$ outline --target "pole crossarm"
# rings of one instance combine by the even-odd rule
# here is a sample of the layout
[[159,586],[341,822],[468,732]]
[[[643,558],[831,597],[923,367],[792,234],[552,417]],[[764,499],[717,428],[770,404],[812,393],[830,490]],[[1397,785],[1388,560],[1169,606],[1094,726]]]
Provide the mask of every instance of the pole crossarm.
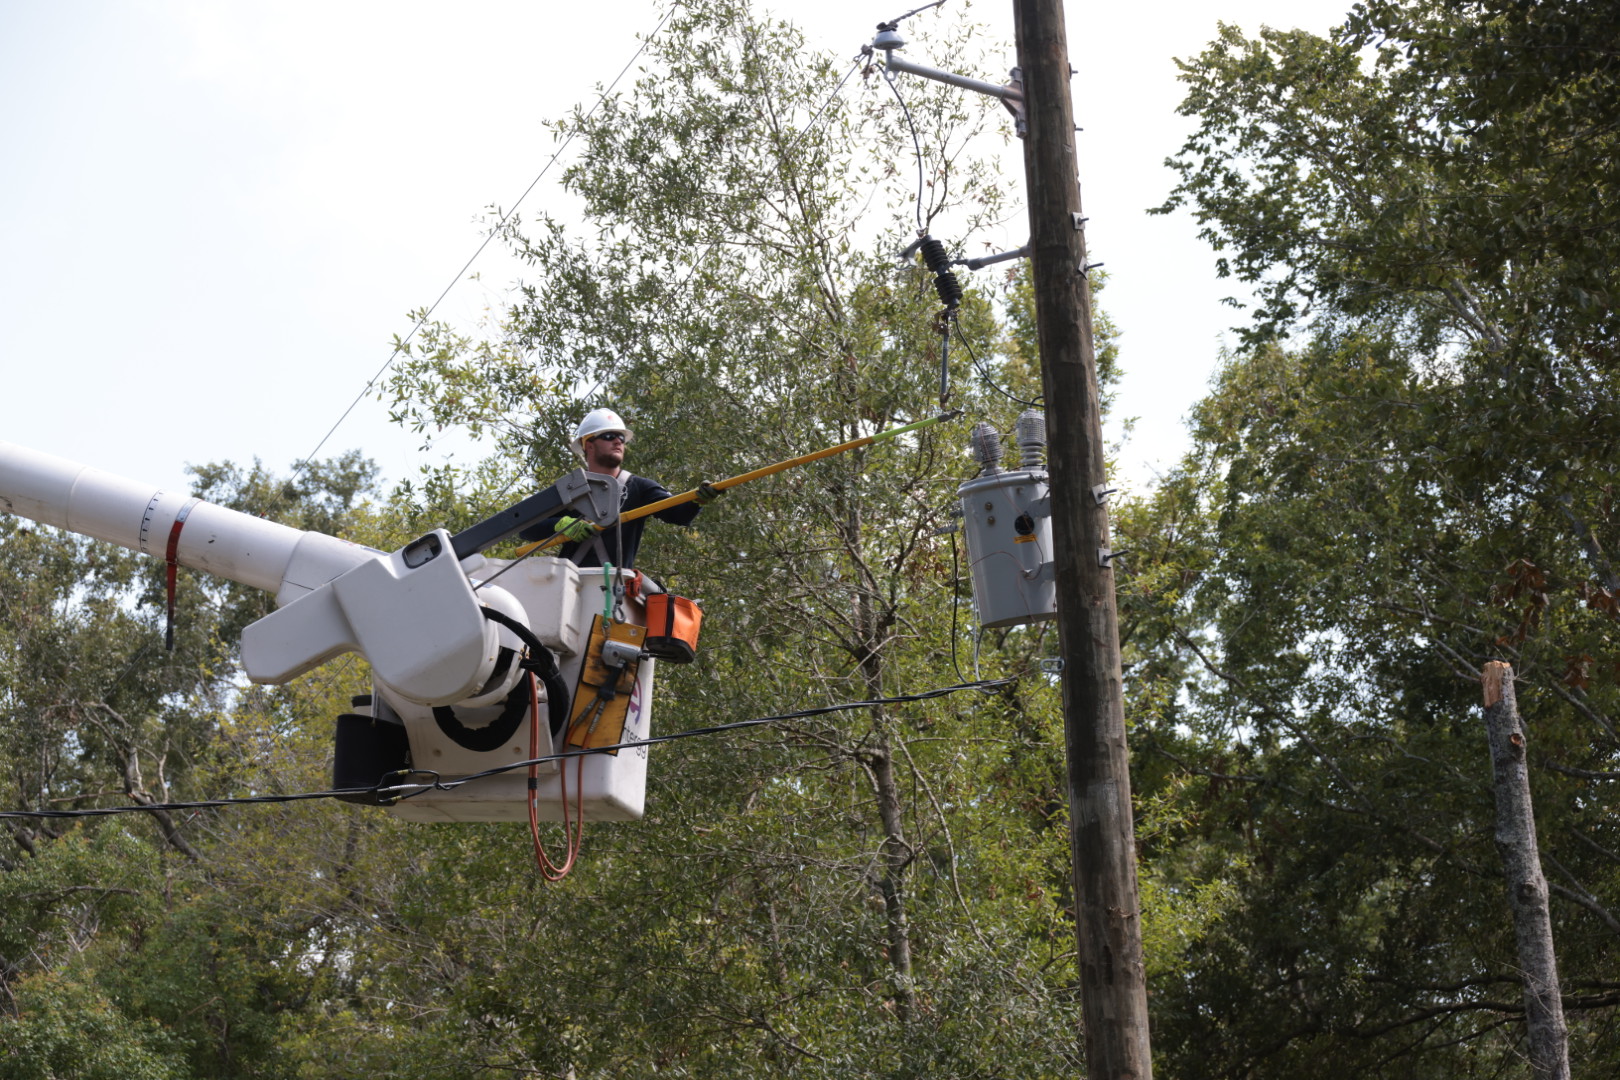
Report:
[[1023,102],[1024,96],[1020,87],[1016,84],[999,85],[914,63],[890,51],[885,53],[884,64],[888,70],[912,74],[935,81],[999,98],[1009,102]]

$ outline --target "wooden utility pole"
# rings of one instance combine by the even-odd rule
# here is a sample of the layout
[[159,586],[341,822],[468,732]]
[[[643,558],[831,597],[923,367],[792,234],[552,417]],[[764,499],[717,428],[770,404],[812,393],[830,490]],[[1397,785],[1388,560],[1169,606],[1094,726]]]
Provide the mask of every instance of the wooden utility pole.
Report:
[[1106,496],[1105,462],[1077,164],[1066,33],[1061,0],[1014,0],[1017,48],[1026,114],[1025,160],[1035,304],[1046,409],[1067,756],[1075,910],[1084,1041],[1090,1080],[1150,1080],[1152,1074],[1118,630]]
[[1482,673],[1484,708],[1497,808],[1495,842],[1502,859],[1522,976],[1529,1042],[1529,1059],[1534,1080],[1569,1080],[1567,1040],[1550,919],[1549,891],[1540,863],[1526,758],[1526,740],[1516,705],[1512,666],[1494,661],[1486,664]]

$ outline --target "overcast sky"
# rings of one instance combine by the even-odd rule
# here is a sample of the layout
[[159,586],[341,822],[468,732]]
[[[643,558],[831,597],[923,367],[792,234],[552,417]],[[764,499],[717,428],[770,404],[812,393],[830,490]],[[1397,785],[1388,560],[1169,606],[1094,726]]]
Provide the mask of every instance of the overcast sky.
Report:
[[[605,7],[549,1],[434,3],[0,0],[0,438],[167,488],[187,487],[186,464],[259,458],[281,472],[324,442],[321,457],[357,447],[376,460],[391,483],[448,454],[477,454],[454,440],[425,455],[370,397],[338,420],[389,357],[391,336],[409,331],[407,311],[433,303],[480,244],[483,208],[515,203],[555,150],[542,122],[596,97],[660,20],[651,0],[627,0]],[[1253,30],[1263,23],[1324,31],[1340,19],[1350,0],[1230,0],[1213,4],[1067,5],[1091,258],[1105,261],[1112,280],[1104,302],[1121,330],[1126,379],[1118,412],[1140,418],[1122,470],[1138,486],[1185,449],[1181,420],[1208,382],[1224,331],[1237,317],[1188,216],[1148,217],[1172,182],[1162,163],[1186,134],[1172,57],[1194,55],[1215,33],[1216,18]],[[919,3],[823,1],[770,5],[806,27],[810,46],[852,58],[879,22]],[[493,244],[437,314],[468,328],[504,298],[517,270]],[[1003,67],[973,74],[999,83],[1012,63],[1011,1],[971,5]],[[557,208],[559,165],[528,197],[523,212]],[[1004,170],[1021,176],[1020,148],[1007,147]]]

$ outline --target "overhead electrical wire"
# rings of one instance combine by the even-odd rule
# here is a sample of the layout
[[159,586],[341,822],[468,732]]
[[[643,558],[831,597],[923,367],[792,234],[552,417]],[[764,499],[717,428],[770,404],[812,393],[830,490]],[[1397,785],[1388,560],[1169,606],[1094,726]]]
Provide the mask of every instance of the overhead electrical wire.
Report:
[[113,816],[121,814],[204,809],[240,805],[295,802],[367,794],[391,795],[403,800],[430,790],[451,790],[476,781],[520,769],[530,769],[543,764],[663,744],[689,738],[712,735],[856,709],[924,701],[967,690],[986,691],[1018,681],[1012,677],[951,685],[917,693],[835,704],[801,710],[596,747],[571,750],[515,762],[450,781],[439,780],[432,770],[411,770],[403,775],[436,777],[429,781],[309,792],[68,810],[0,810],[0,819],[64,819]]
[[[1033,402],[1017,397],[996,384],[962,332],[957,308],[962,296],[960,284],[950,269],[951,264],[942,242],[928,235],[922,212],[925,195],[923,156],[915,122],[891,72],[885,70],[884,76],[902,109],[913,140],[918,165],[918,193],[916,207],[919,239],[901,255],[903,260],[920,249],[928,269],[935,274],[935,287],[945,307],[939,326],[941,338],[941,407],[949,396],[948,371],[948,351],[951,324],[955,325],[958,339],[967,349],[975,367],[984,383],[993,390],[1014,403],[1033,408],[1040,408],[1039,399]],[[941,4],[945,0],[938,0],[881,25],[893,29],[905,18]]]
[[[893,73],[885,69],[884,78],[893,92],[903,111],[914,143],[918,172],[918,197],[916,207],[918,228],[921,235],[926,229],[922,215],[922,206],[924,199],[924,169],[923,156],[915,123],[904,99],[899,92]],[[899,23],[917,14],[943,5],[946,0],[935,0],[933,2],[914,9],[883,24],[879,24],[881,29],[885,27],[897,29]]]
[[[365,385],[311,452],[295,465],[291,479],[295,480],[394,362],[487,247],[501,232],[518,208],[539,183],[575,138],[580,128],[577,124],[530,184],[509,209],[505,211],[478,247],[407,334],[394,348],[389,357]],[[672,4],[654,30],[643,39],[641,45],[587,112],[583,120],[588,120],[644,52],[673,15],[679,4]]]
[[907,12],[889,21],[888,25],[898,26],[898,24],[906,19],[936,7],[942,6],[947,0],[933,0],[933,2],[924,5]]
[[918,191],[915,209],[919,234],[924,233],[927,227],[924,222],[922,210],[925,188],[924,161],[918,132],[914,120],[904,99],[899,91],[893,73],[884,70],[884,80],[890,87],[904,114],[914,145],[918,178]]
[[1043,397],[1030,401],[1017,397],[996,384],[962,332],[959,320],[957,320],[957,337],[967,350],[982,381],[994,391],[1011,401],[1029,408],[1042,408]]
[[[918,239],[902,258],[908,257],[911,251],[920,250],[926,266],[933,275],[936,292],[945,306],[938,323],[940,338],[939,402],[941,410],[946,407],[950,398],[949,357],[950,329],[963,295],[960,283],[950,268],[952,263],[942,242],[930,235],[922,213],[925,196],[925,174],[924,159],[916,123],[904,98],[899,91],[894,73],[885,67],[883,77],[900,105],[913,141],[918,175],[918,187],[915,205]],[[943,0],[916,9],[881,27],[895,28],[902,19],[939,5]]]
[[798,145],[814,128],[822,115],[841,94],[844,86],[859,68],[862,58],[857,56],[853,64],[823,103],[812,116],[806,126],[786,149],[783,154],[784,158],[790,154]]
[[[1016,682],[1015,678],[1006,678],[959,684],[913,694],[849,702],[700,728],[595,748],[582,748],[540,757],[532,761],[514,762],[449,781],[435,781],[418,785],[397,785],[391,788],[377,787],[380,793],[401,792],[400,798],[409,798],[429,790],[452,790],[465,784],[518,769],[554,761],[562,762],[589,755],[651,746],[697,736],[711,735],[850,710],[928,700],[967,690],[985,690]],[[416,775],[428,774],[430,770],[415,770]],[[406,787],[415,787],[420,790],[404,793]]]

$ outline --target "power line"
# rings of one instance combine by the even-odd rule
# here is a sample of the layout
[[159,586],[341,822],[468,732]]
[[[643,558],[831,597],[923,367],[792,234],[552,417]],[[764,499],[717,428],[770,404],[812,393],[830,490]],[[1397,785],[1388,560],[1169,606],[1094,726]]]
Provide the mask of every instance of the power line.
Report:
[[917,129],[909,109],[897,86],[893,73],[885,69],[883,76],[885,82],[889,85],[901,107],[914,144],[918,178],[918,191],[915,209],[919,235],[926,230],[922,211],[924,200],[925,179],[923,154]]
[[[581,125],[575,125],[561,145],[527,188],[489,231],[483,241],[403,339],[399,341],[387,359],[356,396],[312,451],[295,466],[291,479],[295,480],[392,364],[495,237],[501,234],[506,223],[576,137]],[[587,112],[583,120],[588,120],[648,47],[672,16],[679,5],[673,4],[655,29],[644,38],[639,48]]]
[[[405,783],[298,793],[70,810],[40,810],[0,811],[0,819],[57,819],[101,817],[132,813],[192,810],[230,806],[296,802],[368,794],[410,798],[431,790],[451,790],[472,782],[540,764],[657,745],[693,737],[713,735],[787,721],[864,708],[929,700],[967,690],[988,691],[1017,681],[1013,677],[956,684],[918,693],[836,704],[635,740],[599,747],[577,749],[516,762],[449,781],[436,779],[423,783]],[[431,770],[410,770],[405,776],[438,776]]]
[[966,337],[962,332],[959,318],[952,318],[956,324],[958,340],[962,342],[982,380],[987,386],[1012,402],[1031,408],[1042,408],[1041,402],[1043,398],[1030,401],[1017,397],[1001,387],[992,379],[986,366],[982,363]]

